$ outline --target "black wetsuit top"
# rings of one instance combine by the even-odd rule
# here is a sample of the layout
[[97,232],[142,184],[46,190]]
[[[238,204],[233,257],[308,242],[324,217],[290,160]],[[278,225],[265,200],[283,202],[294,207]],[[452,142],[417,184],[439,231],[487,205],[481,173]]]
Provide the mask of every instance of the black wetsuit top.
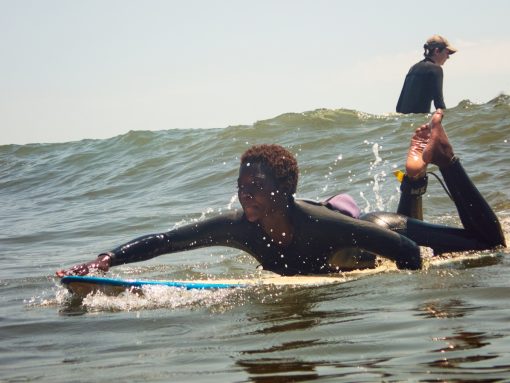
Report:
[[429,57],[412,66],[407,75],[395,110],[400,113],[430,113],[431,101],[434,101],[435,108],[446,108],[442,93],[443,83],[443,71],[440,65],[435,64]]
[[317,274],[375,267],[375,254],[396,261],[399,267],[416,269],[421,267],[419,247],[410,239],[372,223],[350,217],[321,205],[296,199],[291,208],[291,219],[294,224],[293,240],[286,247],[273,242],[257,223],[251,223],[246,219],[242,210],[234,211],[162,233],[144,236],[120,246],[112,251],[112,266],[149,259],[162,254],[210,246],[226,246],[240,249],[252,255],[266,269],[282,275],[309,274]]

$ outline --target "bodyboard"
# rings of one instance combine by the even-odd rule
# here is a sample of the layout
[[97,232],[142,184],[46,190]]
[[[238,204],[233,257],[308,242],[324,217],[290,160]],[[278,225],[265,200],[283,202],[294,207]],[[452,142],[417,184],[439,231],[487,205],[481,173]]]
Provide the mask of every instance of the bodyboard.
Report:
[[107,295],[118,295],[126,291],[133,292],[142,292],[144,287],[153,286],[158,286],[171,287],[189,290],[194,289],[210,290],[223,289],[244,288],[252,286],[268,285],[283,286],[297,285],[302,286],[319,285],[329,283],[340,283],[352,279],[338,276],[313,276],[275,277],[243,279],[201,280],[174,281],[160,280],[138,280],[89,276],[64,276],[60,281],[70,292],[77,295],[84,296],[94,292],[101,292]]

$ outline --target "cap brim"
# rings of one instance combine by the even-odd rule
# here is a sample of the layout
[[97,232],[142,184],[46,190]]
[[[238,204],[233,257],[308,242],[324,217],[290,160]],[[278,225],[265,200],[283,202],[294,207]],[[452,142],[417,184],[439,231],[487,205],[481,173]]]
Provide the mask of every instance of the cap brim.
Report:
[[450,52],[448,53],[453,54],[457,52],[457,49],[453,47],[449,46],[446,47],[446,49]]

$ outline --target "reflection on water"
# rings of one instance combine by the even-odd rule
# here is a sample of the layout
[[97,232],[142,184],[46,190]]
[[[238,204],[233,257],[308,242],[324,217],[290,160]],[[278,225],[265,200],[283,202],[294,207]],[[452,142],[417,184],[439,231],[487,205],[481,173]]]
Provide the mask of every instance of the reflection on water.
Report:
[[[441,343],[441,347],[430,349],[431,354],[439,354],[440,358],[435,358],[424,364],[436,371],[442,371],[443,376],[448,369],[451,373],[462,374],[465,378],[457,378],[447,381],[464,382],[492,382],[501,381],[501,373],[510,372],[509,364],[494,365],[495,361],[503,357],[498,351],[498,346],[492,343],[503,338],[502,334],[495,334],[482,331],[474,331],[466,328],[471,325],[476,328],[480,323],[469,321],[470,317],[484,311],[484,307],[476,306],[458,298],[450,298],[448,299],[428,301],[417,307],[418,315],[427,319],[440,320],[437,324],[437,332],[451,332],[451,335],[436,336],[431,338],[433,342]],[[488,374],[481,378],[484,370]],[[476,370],[472,367],[476,365]]]
[[327,361],[317,361],[313,362],[294,359],[276,358],[262,358],[255,360],[241,360],[236,362],[237,365],[245,369],[250,376],[250,382],[259,383],[284,383],[308,381],[323,379],[326,374],[329,379],[339,379],[339,381],[383,381],[393,375],[386,373],[381,365],[388,359],[380,359],[357,361],[350,363],[343,363]]
[[387,358],[355,360],[351,362],[336,362],[324,360],[320,361],[309,361],[287,358],[262,358],[254,360],[240,360],[235,363],[246,370],[250,377],[250,382],[261,383],[273,382],[284,383],[319,380],[326,376],[333,381],[347,381],[351,382],[360,381],[383,381],[394,376],[385,370],[384,365],[388,360]]
[[426,302],[424,304],[421,308],[417,309],[421,312],[420,315],[430,318],[459,318],[465,316],[470,309],[472,310],[475,308],[468,308],[465,302],[460,299],[449,299],[449,300]]
[[[246,331],[244,335],[254,340],[261,347],[248,347],[239,352],[235,365],[244,369],[249,376],[249,382],[261,383],[272,382],[281,383],[311,381],[323,378],[340,379],[348,377],[350,381],[355,376],[370,377],[378,381],[387,375],[379,370],[378,364],[388,360],[367,358],[339,362],[331,359],[332,355],[324,351],[338,347],[349,349],[350,339],[337,339],[342,333],[341,326],[361,320],[366,313],[352,308],[337,308],[334,301],[350,298],[355,295],[352,288],[344,284],[338,288],[318,287],[291,289],[284,289],[269,308],[256,303],[250,313],[249,320],[257,329],[253,331]],[[336,328],[337,332],[330,333],[329,327]],[[321,309],[327,302],[331,302],[331,306]],[[266,339],[261,344],[259,339]]]
[[316,380],[319,376],[316,371],[317,365],[316,363],[305,362],[296,360],[286,359],[280,359],[263,358],[255,360],[241,360],[236,362],[237,365],[245,369],[250,377],[252,382],[261,383],[272,382],[279,383],[296,382]]
[[459,331],[450,337],[434,338],[435,341],[441,341],[447,343],[447,346],[446,346],[434,351],[443,353],[458,350],[464,350],[476,348],[480,348],[490,344],[488,341],[488,336],[484,333],[476,333]]
[[474,333],[461,331],[457,331],[454,335],[440,338],[434,338],[434,340],[445,343],[447,344],[439,349],[432,351],[442,354],[441,359],[435,360],[429,363],[429,366],[453,369],[462,368],[462,364],[479,362],[498,358],[500,355],[482,355],[478,354],[474,355],[465,355],[464,352],[462,356],[448,355],[445,353],[454,353],[458,351],[474,349],[479,349],[484,347],[490,345],[489,338],[486,333]]

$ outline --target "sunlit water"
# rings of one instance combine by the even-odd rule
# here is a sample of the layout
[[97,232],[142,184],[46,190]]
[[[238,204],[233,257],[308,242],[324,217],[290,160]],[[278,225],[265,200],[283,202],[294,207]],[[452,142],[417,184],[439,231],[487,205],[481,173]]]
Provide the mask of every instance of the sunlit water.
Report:
[[[365,212],[376,210],[394,211],[398,202],[398,185],[392,173],[402,167],[411,132],[428,118],[424,116],[369,115],[349,110],[321,110],[300,114],[287,114],[249,126],[236,126],[223,129],[132,132],[106,140],[89,140],[68,143],[0,146],[0,370],[0,381],[96,382],[101,381],[221,382],[376,381],[507,381],[510,374],[510,266],[507,249],[463,254],[455,261],[434,259],[420,272],[388,270],[345,278],[345,282],[311,286],[256,286],[242,289],[207,291],[151,287],[142,294],[122,294],[114,298],[99,294],[80,299],[72,296],[52,277],[56,269],[78,263],[142,234],[162,231],[238,207],[235,185],[240,154],[253,143],[280,143],[296,154],[301,168],[298,197],[318,199],[340,192],[350,192]],[[503,96],[481,106],[465,102],[447,112],[444,125],[465,167],[502,222],[506,236],[510,231],[510,163],[510,98]],[[211,248],[164,256],[142,263],[113,268],[109,276],[145,279],[257,278],[264,275],[251,257],[234,249]],[[460,225],[454,207],[437,181],[431,179],[425,201],[425,219],[440,224]]]

